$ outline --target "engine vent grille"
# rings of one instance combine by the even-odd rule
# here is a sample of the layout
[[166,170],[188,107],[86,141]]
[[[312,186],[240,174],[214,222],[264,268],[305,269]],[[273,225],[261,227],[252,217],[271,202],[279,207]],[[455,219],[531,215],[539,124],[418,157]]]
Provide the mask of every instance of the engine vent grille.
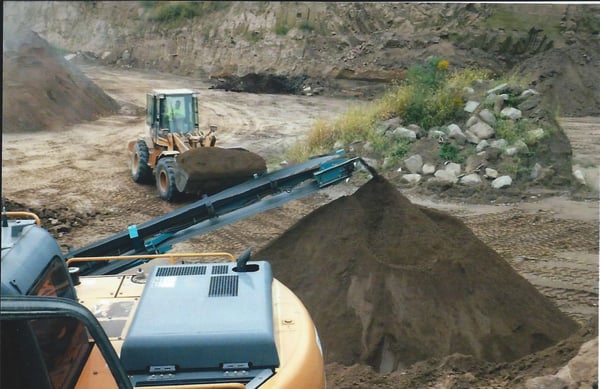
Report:
[[225,265],[216,265],[212,267],[212,274],[227,274],[229,269],[229,266]]
[[199,265],[197,266],[182,266],[162,267],[157,269],[156,276],[158,277],[181,276],[198,275],[202,275],[206,274],[206,265]]
[[210,278],[209,292],[208,297],[233,297],[238,295],[238,275],[228,275],[226,276],[214,276]]

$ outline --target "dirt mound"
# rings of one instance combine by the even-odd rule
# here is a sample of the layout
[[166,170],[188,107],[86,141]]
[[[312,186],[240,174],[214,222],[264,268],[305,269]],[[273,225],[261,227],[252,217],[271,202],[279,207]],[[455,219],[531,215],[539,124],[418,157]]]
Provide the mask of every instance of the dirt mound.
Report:
[[600,116],[600,89],[596,86],[600,85],[600,60],[598,56],[600,45],[597,39],[587,42],[579,42],[573,43],[566,47],[552,49],[535,55],[525,60],[516,68],[515,72],[527,77],[532,80],[532,87],[541,93],[545,102],[553,112],[557,112],[562,116]]
[[8,212],[28,212],[33,213],[39,217],[43,227],[51,233],[57,239],[71,232],[73,228],[77,228],[87,226],[90,219],[106,215],[106,213],[96,211],[84,213],[80,213],[66,207],[47,208],[47,207],[34,209],[29,207],[22,203],[3,197],[2,200],[2,209]]
[[189,176],[187,188],[189,192],[193,192],[210,195],[252,178],[254,174],[260,174],[266,171],[266,161],[260,156],[254,153],[244,149],[232,149],[216,147],[203,147],[196,149],[190,150],[184,153],[178,158],[178,162],[181,167]]
[[96,119],[100,116],[118,112],[119,105],[81,72],[56,53],[43,38],[30,31],[18,36],[23,38],[18,42],[4,42],[3,63],[3,100],[2,126],[4,132],[25,132],[47,130],[58,130],[72,124]]
[[494,251],[483,243],[458,219],[438,211],[414,205],[383,178],[376,176],[350,196],[340,198],[308,215],[253,257],[271,261],[275,276],[297,293],[312,314],[323,342],[326,361],[348,365],[365,362],[381,372],[397,370],[429,358],[438,358],[458,353],[493,362],[511,361],[550,346],[577,330],[578,325],[559,310]]

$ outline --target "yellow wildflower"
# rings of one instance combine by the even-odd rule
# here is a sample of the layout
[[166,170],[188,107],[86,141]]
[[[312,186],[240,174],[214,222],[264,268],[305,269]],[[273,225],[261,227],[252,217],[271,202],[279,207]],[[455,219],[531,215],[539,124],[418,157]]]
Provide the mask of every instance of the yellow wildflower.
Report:
[[442,60],[438,62],[437,67],[438,69],[443,70],[447,70],[449,66],[449,62],[446,60]]

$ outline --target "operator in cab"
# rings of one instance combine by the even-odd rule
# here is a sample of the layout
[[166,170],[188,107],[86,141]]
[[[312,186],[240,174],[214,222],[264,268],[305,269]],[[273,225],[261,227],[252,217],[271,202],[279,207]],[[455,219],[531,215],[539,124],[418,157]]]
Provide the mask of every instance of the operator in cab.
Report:
[[185,109],[181,104],[180,100],[176,100],[174,106],[169,107],[168,115],[169,125],[172,132],[176,132],[185,133],[188,131],[186,118]]

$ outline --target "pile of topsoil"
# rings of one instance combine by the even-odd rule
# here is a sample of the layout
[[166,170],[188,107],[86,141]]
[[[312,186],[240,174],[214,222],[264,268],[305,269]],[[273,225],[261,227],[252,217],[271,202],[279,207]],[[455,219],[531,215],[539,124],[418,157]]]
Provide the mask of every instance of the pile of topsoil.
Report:
[[200,147],[202,148],[192,149],[180,155],[177,160],[179,165],[189,176],[186,191],[201,194],[211,195],[237,184],[241,183],[252,178],[256,174],[262,174],[267,170],[266,162],[262,156],[246,150],[238,148],[232,149],[216,147]]
[[383,178],[376,176],[350,196],[342,197],[316,210],[299,221],[282,235],[253,256],[255,260],[270,260],[275,277],[292,289],[305,303],[319,331],[327,364],[334,362],[346,365],[369,364],[382,373],[406,367],[418,361],[459,353],[492,362],[512,361],[557,343],[578,329],[578,324],[564,314],[495,252],[480,240],[458,219],[436,210],[414,205]]
[[31,31],[16,31],[4,37],[3,56],[2,132],[24,132],[62,129],[66,126],[95,119],[99,117],[118,112],[120,105],[109,96],[86,76],[57,53],[43,38]]

